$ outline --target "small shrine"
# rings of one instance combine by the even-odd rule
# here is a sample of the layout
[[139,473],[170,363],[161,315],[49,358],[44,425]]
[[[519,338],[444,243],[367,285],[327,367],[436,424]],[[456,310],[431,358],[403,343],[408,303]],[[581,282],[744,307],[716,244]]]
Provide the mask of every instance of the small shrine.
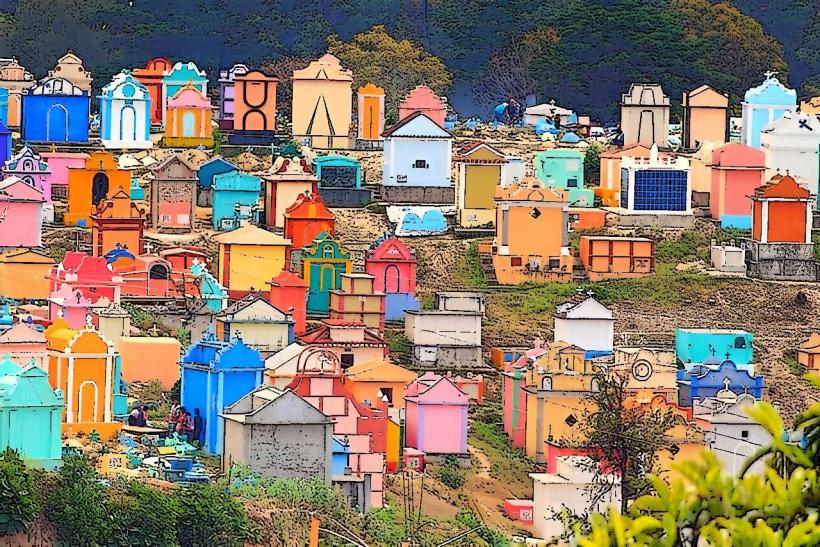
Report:
[[[162,125],[167,126],[169,122],[167,118],[168,108],[169,101],[183,88],[190,85],[200,92],[201,96],[207,96],[207,88],[208,80],[205,71],[200,70],[194,62],[177,62],[171,67],[166,69],[163,74],[162,81]],[[160,62],[165,60],[161,58]]]
[[45,203],[42,190],[30,185],[16,176],[9,176],[0,181],[0,252],[19,247],[31,248],[40,246],[42,239],[43,208]]
[[167,104],[163,145],[167,147],[178,148],[195,148],[199,146],[210,148],[214,145],[213,130],[211,125],[212,109],[210,101],[197,87],[189,83],[167,99]]
[[127,170],[119,168],[116,160],[110,152],[104,151],[93,151],[82,167],[69,167],[68,172],[68,209],[64,216],[64,225],[69,226],[77,226],[88,227],[90,223],[90,216],[100,202],[120,190],[128,194],[131,183],[131,173]]
[[357,130],[357,136],[360,141],[371,142],[382,142],[381,135],[385,128],[385,93],[384,89],[369,82],[365,86],[358,88],[357,97],[357,113],[358,117]]
[[346,156],[334,155],[318,156],[314,161],[320,194],[327,204],[332,207],[357,207],[362,206],[370,202],[372,198],[370,189],[362,188],[362,171],[361,164],[356,159]]
[[90,91],[92,87],[93,78],[90,72],[84,67],[82,59],[69,49],[66,54],[59,58],[54,68],[48,72],[48,78],[62,78],[70,82],[77,87],[85,91]]
[[145,210],[132,200],[128,193],[123,190],[119,189],[98,205],[95,213],[91,215],[92,233],[92,256],[99,257],[105,256],[109,251],[117,248],[130,251],[131,254],[136,255],[142,254],[144,248],[143,237],[145,222]]
[[211,189],[213,206],[212,221],[215,230],[230,230],[238,228],[249,223],[256,224],[260,222],[260,215],[259,201],[262,182],[259,177],[236,170],[226,172],[214,175]]
[[79,87],[64,78],[55,77],[42,80],[35,86],[25,91],[22,97],[22,113],[21,137],[23,141],[32,142],[75,143],[88,143],[89,136],[90,91]]
[[375,277],[374,290],[385,293],[385,318],[390,321],[403,319],[405,310],[419,310],[420,304],[416,297],[416,271],[417,263],[414,253],[396,237],[386,233],[385,236],[374,242],[367,251],[365,257],[365,271]]
[[362,323],[369,328],[383,333],[385,324],[385,293],[375,290],[374,285],[375,277],[365,273],[342,273],[340,287],[329,292],[329,313],[331,319]]
[[317,187],[318,179],[306,159],[296,157],[292,158],[280,156],[276,158],[271,167],[266,172],[259,173],[265,184],[264,193],[265,224],[271,228],[284,228],[285,212],[297,199],[302,194],[306,192],[317,193]]
[[152,125],[161,125],[163,120],[164,111],[163,88],[163,78],[166,72],[170,71],[172,67],[171,63],[167,58],[157,57],[149,60],[144,67],[136,68],[132,71],[132,76],[147,88],[149,94],[151,105],[151,113],[150,120]]
[[326,207],[321,195],[305,192],[297,197],[295,202],[285,210],[284,227],[284,237],[291,240],[292,249],[301,249],[311,243],[320,233],[325,232],[333,236],[334,230],[334,217],[332,212]]
[[409,92],[399,105],[399,111],[398,120],[401,121],[417,112],[423,113],[441,127],[444,128],[446,113],[446,102],[431,89],[424,85],[419,85]]
[[306,319],[307,285],[301,277],[287,270],[283,270],[269,282],[270,288],[269,300],[272,305],[290,315],[294,322],[295,335],[303,335],[306,331]]
[[126,69],[113,77],[112,81],[102,89],[102,93],[98,98],[100,102],[100,137],[104,147],[110,149],[142,149],[151,148],[153,144],[150,138],[151,114],[151,98],[149,90]]
[[213,188],[213,179],[216,175],[238,170],[238,168],[234,165],[220,156],[215,156],[210,160],[200,165],[197,171],[198,184],[197,189],[197,205],[201,207],[212,207],[213,201],[212,186]]
[[291,243],[288,239],[251,224],[248,224],[234,230],[216,235],[213,239],[219,244],[218,253],[218,278],[221,284],[228,289],[231,298],[240,298],[252,291],[265,292],[268,280],[263,275],[278,275],[285,267],[287,250]]
[[180,154],[172,154],[154,168],[153,178],[150,184],[151,192],[151,224],[154,229],[163,232],[186,233],[192,230],[195,219],[195,215],[197,180],[197,169]]
[[341,287],[341,274],[352,272],[352,256],[349,250],[343,247],[330,235],[324,232],[316,237],[310,246],[304,248],[301,255],[302,277],[308,285],[307,314],[327,315],[329,311],[329,299],[330,291]]
[[251,70],[234,78],[233,93],[233,109],[232,126],[233,132],[229,137],[229,144],[250,144],[267,145],[274,141],[274,134],[276,129],[277,113],[276,94],[278,79],[268,75],[258,70]]
[[243,64],[235,64],[229,69],[223,69],[219,71],[219,77],[218,81],[220,93],[219,94],[219,111],[218,124],[220,129],[233,129],[234,109],[235,87],[235,77],[248,73],[248,67]]

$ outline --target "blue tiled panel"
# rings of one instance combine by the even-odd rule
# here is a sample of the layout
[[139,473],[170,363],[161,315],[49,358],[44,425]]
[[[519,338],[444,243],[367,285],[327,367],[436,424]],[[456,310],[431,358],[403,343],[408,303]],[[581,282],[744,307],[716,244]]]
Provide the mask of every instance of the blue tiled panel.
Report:
[[685,211],[687,199],[687,172],[679,170],[664,170],[642,169],[635,172],[634,204],[632,208],[636,210],[657,211]]

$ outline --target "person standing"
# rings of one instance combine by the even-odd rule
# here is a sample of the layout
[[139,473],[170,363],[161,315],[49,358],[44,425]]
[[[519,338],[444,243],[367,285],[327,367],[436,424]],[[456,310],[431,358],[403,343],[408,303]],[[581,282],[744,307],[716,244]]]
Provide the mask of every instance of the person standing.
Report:
[[190,441],[197,441],[201,447],[203,445],[204,429],[204,422],[200,412],[199,408],[195,408],[194,410],[192,440]]
[[172,433],[177,430],[177,425],[179,418],[181,409],[179,400],[174,400],[169,413],[168,420],[168,432]]

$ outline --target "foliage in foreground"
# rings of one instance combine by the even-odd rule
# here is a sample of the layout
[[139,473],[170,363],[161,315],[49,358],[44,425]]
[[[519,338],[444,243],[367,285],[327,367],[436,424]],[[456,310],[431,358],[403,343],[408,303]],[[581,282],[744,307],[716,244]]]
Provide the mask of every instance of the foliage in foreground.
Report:
[[[766,402],[756,403],[749,413],[755,420],[766,428],[773,437],[772,443],[751,457],[738,478],[724,474],[716,455],[706,451],[702,461],[686,461],[675,465],[681,476],[669,485],[652,476],[653,492],[635,500],[623,515],[612,509],[608,515],[593,514],[585,524],[576,524],[574,528],[579,546],[586,547],[633,544],[666,546],[679,545],[718,546],[741,545],[798,547],[820,544],[820,482],[818,478],[818,458],[820,454],[820,404],[815,404],[796,420],[796,429],[804,434],[805,443],[790,443],[783,439],[783,424],[776,410]],[[761,474],[747,473],[751,465],[765,457],[768,465]]]
[[38,512],[38,508],[35,496],[35,484],[31,472],[27,469],[17,453],[8,447],[4,452],[0,453],[0,517],[7,518],[6,522],[0,521],[0,533],[12,533],[26,529],[31,526]]

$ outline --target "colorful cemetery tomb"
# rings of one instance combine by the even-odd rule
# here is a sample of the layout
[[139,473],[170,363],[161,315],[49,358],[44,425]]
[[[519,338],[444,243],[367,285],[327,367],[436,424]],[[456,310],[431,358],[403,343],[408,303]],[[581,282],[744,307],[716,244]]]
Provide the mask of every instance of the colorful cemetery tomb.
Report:
[[638,348],[624,348],[618,347],[615,352],[615,363],[610,370],[626,378],[625,393],[633,400],[641,404],[649,404],[656,396],[661,395],[667,401],[677,401],[677,369],[674,351]]
[[162,232],[185,233],[189,232],[194,228],[197,185],[197,169],[181,154],[175,154],[168,157],[154,168],[153,178],[150,184],[151,194],[151,224],[154,229]]
[[162,57],[157,57],[149,60],[144,67],[136,68],[132,71],[132,75],[147,88],[150,99],[151,113],[150,119],[151,125],[162,125],[166,105],[164,100],[163,85],[163,76],[172,69],[172,65],[170,61]]
[[8,106],[9,92],[7,89],[0,87],[0,124],[7,128],[8,118]]
[[201,207],[212,207],[213,199],[212,189],[213,185],[213,179],[216,175],[239,170],[236,166],[219,156],[217,156],[212,159],[200,165],[197,172],[198,183],[197,190],[197,205]]
[[3,177],[15,176],[42,192],[45,202],[43,206],[44,219],[50,222],[54,221],[52,200],[51,173],[48,163],[28,145],[24,144],[20,151],[3,164],[2,171]]
[[[49,315],[53,319],[59,316],[61,305],[67,297],[75,297],[74,292],[79,292],[85,301],[90,301],[92,305],[104,298],[106,303],[119,302],[123,280],[121,276],[108,267],[107,260],[102,257],[92,257],[82,252],[67,251],[62,262],[52,268],[48,275],[51,293]],[[70,321],[72,328],[81,328],[86,314],[90,310],[85,310],[82,314],[73,319],[66,315],[66,319]],[[60,298],[54,297],[61,289]],[[68,289],[67,294],[64,289]]]
[[712,177],[712,161],[714,151],[722,146],[722,144],[706,141],[689,157],[690,161],[692,192],[692,203],[693,207],[708,207],[710,204]]
[[119,350],[121,338],[131,335],[131,323],[130,316],[127,311],[115,302],[111,302],[107,307],[95,309],[92,316],[92,321],[101,335],[109,341],[116,350]]
[[649,160],[627,156],[622,158],[621,167],[620,207],[629,212],[647,214],[692,214],[691,201],[691,171],[689,160],[681,156],[676,158],[659,156],[656,146],[652,146]]
[[419,85],[409,92],[401,102],[399,106],[398,119],[401,121],[417,112],[421,113],[425,115],[439,126],[444,128],[446,113],[446,102],[427,86],[423,85]]
[[571,206],[586,207],[592,207],[594,200],[594,191],[584,188],[584,154],[576,150],[564,149],[553,149],[537,152],[533,160],[535,177],[548,189],[565,191]]
[[291,242],[281,236],[262,229],[252,224],[248,224],[232,231],[219,234],[212,238],[219,244],[218,253],[218,280],[227,289],[231,299],[238,299],[252,291],[265,291],[268,280],[261,276],[276,276],[284,269],[286,252]]
[[4,123],[0,122],[0,164],[5,164],[12,156],[12,133]]
[[331,319],[362,323],[367,327],[380,332],[384,332],[385,316],[385,293],[375,290],[374,285],[375,280],[374,276],[363,273],[341,273],[341,283],[339,289],[329,291],[329,313]]
[[[734,476],[739,476],[747,460],[755,455],[761,446],[771,445],[772,437],[765,427],[752,419],[748,414],[749,407],[755,403],[755,398],[747,394],[738,395],[729,389],[719,391],[717,396],[693,400],[693,417],[695,421],[705,425],[707,447],[711,449],[726,471]],[[764,472],[765,465],[764,461],[758,461],[749,468],[752,473]]]
[[352,73],[341,66],[340,61],[329,52],[302,70],[294,70],[292,78],[292,133],[294,140],[308,144],[311,148],[326,149],[346,149],[350,146],[349,131],[352,114]]
[[222,465],[223,472],[229,473],[232,465],[239,463],[248,465],[251,471],[270,479],[319,479],[330,485],[332,474],[332,445],[333,421],[307,401],[291,390],[281,390],[271,386],[261,386],[226,408],[219,418],[224,421]]
[[44,199],[42,191],[16,176],[9,176],[0,181],[0,252],[19,247],[31,248],[41,246]]
[[208,80],[205,71],[199,70],[196,64],[192,62],[177,62],[169,69],[165,71],[162,80],[162,125],[167,127],[171,122],[168,117],[170,100],[180,91],[190,84],[193,87],[200,92],[201,97],[206,97]]
[[46,339],[43,333],[35,329],[32,324],[25,322],[15,322],[8,328],[0,331],[0,355],[6,355],[18,363],[31,363],[43,369],[47,368],[46,355]]
[[595,282],[612,279],[645,277],[655,272],[656,258],[656,247],[653,239],[635,237],[593,236],[581,236],[580,243],[579,258],[590,281]]
[[383,185],[380,189],[382,199],[391,202],[416,204],[420,203],[455,204],[455,193],[451,178],[453,135],[443,128],[422,112],[415,112],[385,131],[383,178]]
[[[502,285],[518,284],[527,281],[570,281],[572,274],[573,260],[567,247],[568,204],[564,194],[544,188],[540,182],[531,177],[526,177],[519,182],[515,182],[506,188],[498,187],[495,194],[496,214],[495,229],[496,233],[492,248],[493,265],[496,279]],[[534,239],[531,234],[541,234]]]
[[317,236],[323,232],[332,235],[334,231],[334,216],[326,206],[321,196],[307,191],[298,196],[293,204],[286,209],[284,217],[284,237],[292,241],[292,249],[301,249],[311,244]]
[[387,355],[388,343],[376,330],[366,328],[363,323],[334,319],[323,319],[319,327],[298,338],[302,345],[310,349],[318,349],[329,352],[337,356],[344,370],[360,363],[364,363],[382,359]]
[[112,250],[119,249],[126,251],[133,256],[144,253],[143,237],[145,222],[145,210],[137,205],[126,192],[120,189],[101,202],[97,207],[96,212],[91,215],[92,234],[92,256],[99,257],[105,256]]
[[192,344],[181,360],[181,405],[193,414],[198,409],[204,421],[204,448],[209,452],[222,455],[224,434],[224,422],[219,417],[227,407],[233,404],[253,389],[261,385],[264,363],[257,351],[243,342],[241,338],[236,337],[228,341],[217,340],[213,333],[208,333],[200,340]]
[[167,100],[167,108],[165,122],[165,131],[162,144],[167,147],[182,148],[195,148],[201,146],[210,149],[214,144],[213,129],[211,125],[212,107],[209,99],[200,89],[192,84],[188,83]]
[[381,135],[384,130],[385,104],[385,93],[384,89],[368,82],[365,86],[358,88],[357,99],[357,136],[359,141],[369,143],[381,143],[382,139]]
[[727,94],[722,93],[707,85],[703,85],[691,91],[684,91],[682,103],[682,132],[683,136],[682,143],[683,147],[689,149],[695,149],[705,142],[724,143],[728,141],[728,116],[729,98]]
[[557,306],[553,314],[554,322],[554,341],[559,341],[582,348],[593,354],[611,354],[614,346],[614,320],[612,311],[592,296],[579,292],[570,299]]
[[269,357],[265,361],[265,384],[273,386],[279,389],[285,389],[293,380],[296,376],[299,364],[303,358],[305,347],[299,343],[294,342]]
[[739,368],[750,368],[753,361],[753,335],[745,331],[734,330],[688,329],[677,328],[675,334],[675,347],[677,358],[688,369],[695,365],[701,365],[708,362],[714,363],[716,359],[718,364],[724,360],[730,360]]
[[171,390],[180,377],[179,361],[181,348],[179,340],[169,337],[143,337],[122,336],[117,345],[120,356],[122,378],[126,382],[158,382],[163,390]]
[[110,149],[142,149],[151,148],[153,144],[150,138],[151,114],[152,110],[151,98],[149,90],[126,69],[113,77],[112,81],[102,89],[102,93],[98,98],[100,102],[100,137],[104,147]]
[[23,141],[34,142],[71,143],[87,143],[89,139],[90,92],[81,88],[62,78],[46,78],[33,87],[25,90],[22,99],[22,113],[21,134]]
[[259,207],[259,200],[262,182],[259,177],[247,174],[238,170],[234,170],[218,174],[213,176],[212,193],[213,210],[212,214],[213,226],[215,230],[232,230],[249,223],[259,223],[261,219]]
[[290,315],[294,323],[294,335],[303,335],[306,331],[306,315],[307,285],[301,277],[284,269],[267,284],[270,285],[269,302],[276,308]]
[[317,193],[317,184],[318,180],[307,160],[300,158],[280,157],[275,159],[271,167],[260,175],[265,183],[264,194],[265,224],[271,228],[284,228],[285,211],[297,201],[298,197],[306,192]]
[[[801,344],[797,350],[797,362],[804,367],[807,372],[811,373],[820,370],[820,334],[812,333],[808,340]],[[0,340],[2,340],[2,335],[0,335]],[[0,347],[1,352],[3,347]]]
[[756,148],[761,147],[761,131],[768,125],[782,117],[785,112],[797,110],[797,95],[795,90],[785,87],[778,79],[775,72],[767,72],[763,83],[746,91],[742,107],[742,126],[741,143]]
[[48,78],[61,78],[66,80],[80,89],[90,92],[92,87],[92,83],[93,79],[91,73],[83,66],[83,62],[71,49],[66,54],[59,58],[54,68],[48,72]]
[[373,243],[365,254],[365,271],[375,277],[374,290],[385,294],[385,319],[391,321],[404,319],[404,312],[408,310],[418,310],[421,306],[416,297],[416,269],[417,263],[414,253],[398,239],[394,237],[385,237]]
[[[594,513],[609,514],[610,509],[619,511],[621,504],[621,476],[608,473],[596,473],[594,469],[597,463],[589,457],[569,455],[556,458],[556,468],[546,473],[531,473],[529,477],[533,479],[532,528],[535,537],[546,540],[559,536],[565,532],[565,524],[561,517],[562,511],[571,511],[575,514],[589,514]],[[588,493],[602,480],[613,487],[603,495],[592,502]]]
[[359,401],[370,406],[374,405],[383,404],[390,408],[404,409],[404,400],[406,389],[418,377],[415,373],[393,363],[386,359],[379,359],[374,361],[359,363],[344,370],[344,384]]
[[781,118],[766,126],[762,131],[760,137],[761,147],[765,154],[765,164],[767,168],[767,176],[772,177],[777,174],[787,174],[793,177],[805,179],[808,183],[810,192],[814,195],[818,195],[818,178],[820,174],[820,160],[818,156],[820,148],[820,120],[816,115],[791,112],[785,112]]
[[584,349],[561,342],[554,342],[549,345],[547,352],[533,360],[532,368],[525,371],[526,420],[525,453],[539,463],[544,463],[546,459],[545,450],[547,441],[559,444],[579,435],[576,426],[584,411],[589,405],[587,399],[594,386],[595,377],[598,366],[586,353]]
[[87,435],[95,430],[104,441],[110,439],[118,433],[122,425],[114,419],[114,396],[119,393],[120,378],[115,363],[116,354],[111,343],[99,334],[88,321],[81,330],[72,329],[65,319],[57,318],[45,331],[47,345],[49,382],[53,388],[62,390],[65,395],[65,412],[63,422],[63,432],[70,434],[82,433]]
[[484,295],[479,293],[461,292],[440,292],[436,294],[437,305],[435,309],[410,310],[405,313],[404,335],[412,345],[412,361],[415,367],[439,370],[460,369],[471,370],[483,367],[481,332],[481,325],[485,309]]
[[356,207],[364,205],[371,201],[371,191],[362,187],[362,171],[361,164],[355,159],[347,156],[333,155],[315,157],[314,162],[319,190],[326,203],[333,207]]
[[289,314],[277,308],[270,303],[260,294],[250,294],[229,305],[214,317],[216,332],[219,338],[227,342],[233,337],[241,334],[243,341],[248,345],[256,349],[264,358],[294,342],[294,321]]
[[812,218],[812,200],[809,190],[799,186],[792,176],[778,177],[773,178],[769,183],[756,189],[752,197],[752,238],[742,238],[740,242],[746,253],[747,273],[749,277],[776,280],[817,281],[817,268],[811,236]]
[[742,144],[727,144],[713,150],[710,168],[711,172],[711,186],[709,204],[712,218],[720,220],[722,228],[752,229],[752,202],[750,197],[763,183],[766,158],[762,151]]
[[467,419],[469,402],[467,396],[462,392],[447,378],[428,371],[408,386],[405,396],[405,408],[406,446],[416,449],[430,455],[441,455],[448,454],[464,456],[468,455],[467,446]]
[[627,93],[622,95],[620,107],[621,111],[620,127],[623,134],[623,141],[625,145],[637,143],[647,147],[657,146],[668,147],[670,108],[669,96],[665,95],[660,84],[640,84],[632,83]]
[[453,159],[456,166],[456,199],[458,223],[461,228],[473,228],[493,225],[495,218],[495,209],[494,198],[496,187],[506,184],[509,160],[503,153],[486,143],[475,141],[461,148]]
[[274,142],[277,120],[276,90],[278,82],[277,78],[269,76],[258,70],[253,70],[245,74],[235,77],[233,106],[235,111],[233,115],[232,124],[233,133],[229,135],[229,144],[251,144],[268,145]]
[[615,207],[619,206],[621,182],[621,159],[625,157],[633,157],[647,159],[650,157],[650,148],[637,143],[633,143],[621,148],[611,148],[604,152],[600,156],[600,186],[594,189],[595,194],[600,197],[603,206],[608,206]]
[[302,277],[308,285],[307,313],[311,315],[327,315],[329,311],[329,305],[330,291],[341,287],[341,274],[352,272],[352,256],[349,250],[343,247],[330,235],[323,232],[316,237],[310,246],[304,247],[301,254]]
[[46,177],[44,184],[51,188],[52,199],[66,201],[68,197],[68,176],[70,168],[83,167],[88,159],[90,158],[89,154],[82,152],[58,152],[52,144],[52,150],[48,152],[44,152],[40,154],[41,158],[47,162],[50,173]]
[[210,312],[217,312],[225,308],[228,300],[228,292],[208,270],[195,258],[190,268],[191,275],[198,281],[200,294],[200,298],[204,303],[206,309]]
[[62,457],[61,438],[61,419],[64,406],[63,393],[58,389],[53,389],[49,383],[48,374],[41,368],[32,363],[21,367],[13,363],[6,354],[0,361],[0,450],[14,449],[27,466],[50,470],[60,467]]
[[338,358],[326,352],[313,350],[300,364],[296,377],[288,387],[332,420],[334,437],[343,439],[343,452],[346,457],[350,475],[363,479],[369,477],[369,489],[366,481],[363,507],[383,507],[385,456],[388,448],[386,412],[369,407],[358,401],[343,383],[343,374]]
[[22,96],[24,91],[34,86],[36,83],[32,74],[19,64],[17,59],[14,57],[8,62],[0,67],[0,88],[4,89],[8,91],[8,105],[7,116],[5,124],[9,127],[17,128],[21,126],[22,117],[21,112],[22,104]]
[[229,69],[224,69],[220,70],[218,82],[220,91],[219,96],[219,113],[218,124],[220,129],[233,129],[235,94],[235,86],[234,81],[237,76],[247,74],[249,68],[243,64],[235,64]]
[[732,360],[723,360],[716,369],[706,366],[695,366],[688,370],[678,370],[677,374],[678,386],[678,399],[681,407],[691,407],[696,399],[707,397],[716,397],[721,390],[729,390],[736,395],[747,394],[759,400],[763,395],[764,381],[763,376],[754,376],[751,370],[738,367]]
[[50,293],[49,281],[46,276],[54,265],[54,260],[43,254],[28,248],[20,248],[0,254],[0,296],[16,300],[34,299],[39,300],[47,299]]
[[64,225],[69,226],[90,226],[90,217],[96,206],[103,200],[121,190],[128,195],[130,188],[131,175],[130,171],[119,168],[116,160],[110,152],[102,151],[96,151],[91,154],[82,167],[72,167],[68,169],[68,209],[64,216]]

